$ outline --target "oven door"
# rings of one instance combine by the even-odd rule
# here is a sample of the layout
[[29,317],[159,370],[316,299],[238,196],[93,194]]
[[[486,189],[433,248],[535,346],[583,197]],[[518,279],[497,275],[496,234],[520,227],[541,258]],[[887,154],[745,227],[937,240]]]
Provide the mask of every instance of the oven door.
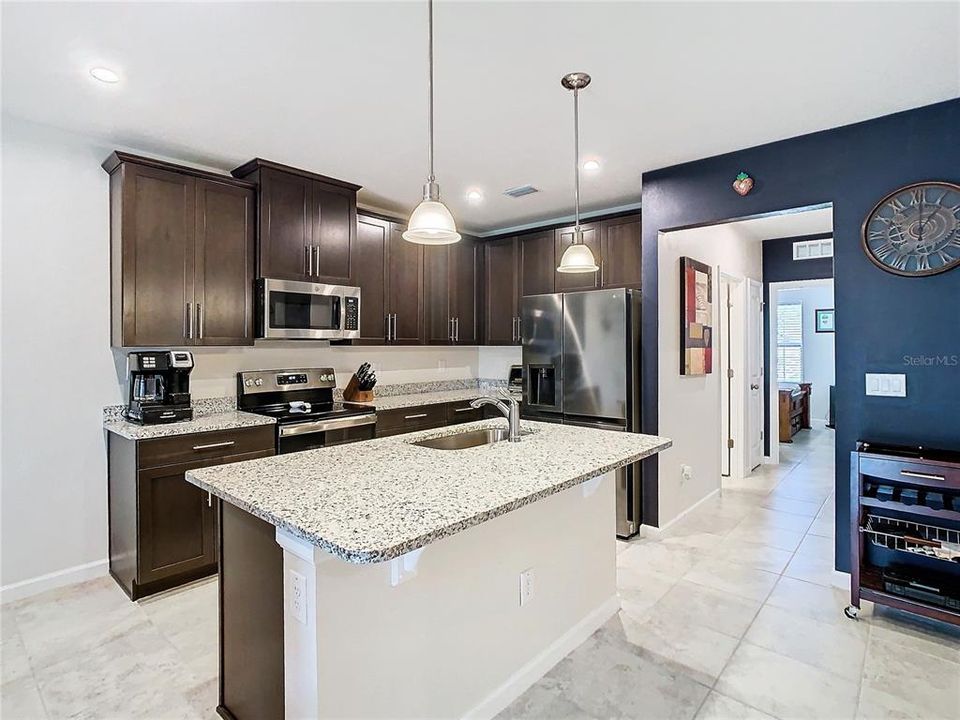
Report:
[[278,435],[278,454],[284,454],[372,439],[375,438],[376,414],[368,414],[335,419],[280,425]]
[[354,287],[272,279],[264,279],[259,282],[258,293],[258,336],[264,338],[289,339],[347,339],[359,336],[359,311],[360,289]]

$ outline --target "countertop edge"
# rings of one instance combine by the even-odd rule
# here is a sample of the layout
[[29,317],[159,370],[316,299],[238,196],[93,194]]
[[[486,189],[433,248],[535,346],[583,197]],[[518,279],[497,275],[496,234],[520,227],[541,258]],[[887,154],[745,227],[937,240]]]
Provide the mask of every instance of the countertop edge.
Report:
[[406,542],[377,551],[352,549],[331,542],[299,528],[271,514],[254,507],[234,496],[195,477],[188,471],[185,476],[189,482],[246,512],[347,562],[355,564],[374,564],[391,560],[439,540],[586,482],[596,477],[654,455],[672,446],[672,440],[655,436],[646,437],[658,437],[660,443],[621,460],[560,483],[522,498],[517,499],[449,525],[424,534]]
[[[242,429],[276,424],[276,420],[270,417],[241,411],[227,411],[229,412],[205,414],[188,421],[147,425],[132,423],[122,418],[103,421],[102,426],[105,431],[126,439],[136,441],[166,438],[221,431]],[[196,423],[213,420],[224,415],[222,424],[214,427],[196,427]],[[227,419],[231,415],[234,419]]]

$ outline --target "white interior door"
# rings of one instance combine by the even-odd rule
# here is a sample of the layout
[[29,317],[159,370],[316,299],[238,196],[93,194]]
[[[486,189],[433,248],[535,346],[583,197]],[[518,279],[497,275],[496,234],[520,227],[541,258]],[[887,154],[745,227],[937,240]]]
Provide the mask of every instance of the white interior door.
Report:
[[748,357],[747,362],[748,378],[747,443],[748,467],[752,470],[762,464],[764,431],[763,424],[763,365],[762,298],[762,283],[748,278],[748,314],[747,347]]

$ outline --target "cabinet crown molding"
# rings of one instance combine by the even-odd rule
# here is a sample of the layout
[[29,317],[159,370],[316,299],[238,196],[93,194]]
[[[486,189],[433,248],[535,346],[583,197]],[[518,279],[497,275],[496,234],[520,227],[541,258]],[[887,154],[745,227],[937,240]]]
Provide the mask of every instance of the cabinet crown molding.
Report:
[[109,174],[113,174],[123,163],[130,163],[223,183],[231,186],[252,189],[257,188],[254,183],[228,175],[177,164],[162,160],[134,154],[122,151],[113,151],[100,166]]
[[255,158],[232,170],[231,175],[238,178],[246,177],[260,169],[271,169],[319,181],[354,191],[360,190],[363,186],[305,170],[260,158]]

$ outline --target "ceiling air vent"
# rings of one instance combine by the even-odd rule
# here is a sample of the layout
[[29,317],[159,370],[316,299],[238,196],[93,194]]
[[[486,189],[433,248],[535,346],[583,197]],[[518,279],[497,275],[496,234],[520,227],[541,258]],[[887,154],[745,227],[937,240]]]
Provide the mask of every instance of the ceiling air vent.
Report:
[[527,185],[518,186],[506,189],[503,194],[513,198],[517,198],[538,192],[540,190],[531,185],[527,184]]

